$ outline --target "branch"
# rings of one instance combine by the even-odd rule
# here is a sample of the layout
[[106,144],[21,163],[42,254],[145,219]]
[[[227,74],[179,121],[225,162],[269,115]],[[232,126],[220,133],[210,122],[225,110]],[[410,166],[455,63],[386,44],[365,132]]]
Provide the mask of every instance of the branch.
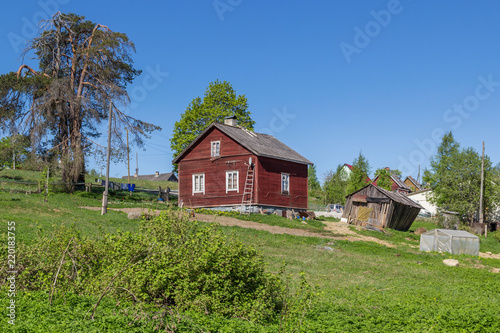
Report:
[[[21,66],[16,73],[18,80],[20,76],[23,69],[27,69],[30,72],[35,75],[39,75],[39,73],[34,70],[30,67],[27,65],[25,64]],[[43,73],[43,75],[50,78],[50,76],[45,73]]]
[[129,261],[122,270],[115,274],[104,290],[97,302],[94,306],[93,309],[92,314],[90,318],[94,321],[94,318],[95,312],[102,299],[109,290],[112,284],[116,278],[129,268],[134,266],[139,263],[149,258],[149,256],[146,256],[145,258],[134,263],[129,267],[130,264],[144,253],[149,251],[154,247],[155,243],[153,243],[151,247],[148,249],[140,253]]
[[49,303],[51,306],[53,294],[55,290],[55,286],[57,281],[58,276],[64,260],[66,252],[68,251],[71,241],[73,241],[74,238],[72,237],[68,243],[68,244],[65,250],[61,259],[60,264],[55,277],[52,288],[51,289],[51,293],[49,299]]

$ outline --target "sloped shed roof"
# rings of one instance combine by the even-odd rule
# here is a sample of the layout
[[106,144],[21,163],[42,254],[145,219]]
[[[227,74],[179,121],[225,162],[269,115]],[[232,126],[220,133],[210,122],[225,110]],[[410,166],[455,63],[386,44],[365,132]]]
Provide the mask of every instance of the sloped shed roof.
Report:
[[199,141],[206,133],[215,127],[247,149],[256,156],[260,156],[274,158],[298,163],[312,165],[313,163],[277,139],[270,135],[258,133],[245,129],[239,126],[231,126],[215,122],[214,122],[186,147],[178,156],[174,158],[173,163],[177,163],[187,151]]
[[385,196],[394,201],[409,206],[421,209],[424,209],[420,204],[408,198],[404,195],[400,193],[396,192],[392,192],[379,187],[372,184],[369,184],[361,189],[352,193],[345,197],[349,197],[352,196],[370,186],[371,186]]

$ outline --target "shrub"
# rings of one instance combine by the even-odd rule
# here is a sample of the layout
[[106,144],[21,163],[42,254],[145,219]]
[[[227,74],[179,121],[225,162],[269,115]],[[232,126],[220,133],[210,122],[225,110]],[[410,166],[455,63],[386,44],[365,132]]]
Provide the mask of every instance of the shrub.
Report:
[[[281,276],[265,272],[265,264],[260,254],[254,249],[224,235],[216,225],[190,222],[186,214],[178,211],[168,211],[149,221],[143,220],[139,233],[100,234],[95,240],[76,232],[74,228],[60,227],[49,237],[40,233],[36,242],[30,245],[19,245],[17,288],[24,290],[47,291],[50,300],[66,293],[95,296],[99,301],[104,295],[185,311],[193,311],[204,314],[217,314],[226,317],[236,317],[256,321],[270,319],[278,314],[284,302],[284,286]],[[5,283],[6,270],[4,266],[0,272],[1,283]],[[93,308],[98,306],[98,300]],[[3,247],[1,253],[7,249]]]

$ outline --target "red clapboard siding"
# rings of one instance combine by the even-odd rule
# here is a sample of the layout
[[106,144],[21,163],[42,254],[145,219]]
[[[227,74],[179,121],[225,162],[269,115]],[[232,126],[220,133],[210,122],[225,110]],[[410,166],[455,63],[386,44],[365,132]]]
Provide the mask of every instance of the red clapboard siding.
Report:
[[[254,155],[235,141],[227,136],[215,127],[197,142],[184,156],[178,163],[179,185],[179,199],[187,207],[211,207],[241,204],[250,156],[255,166],[255,177],[253,199],[253,204],[272,206],[307,209],[307,165],[303,164],[264,157],[258,157]],[[205,173],[205,193],[192,193],[192,174]],[[239,171],[238,187],[238,191],[230,191],[226,193],[226,171]],[[290,173],[290,194],[281,194],[281,173]],[[211,141],[220,141],[220,158],[211,158]]]
[[[217,129],[211,131],[195,145],[192,148],[179,163],[179,198],[187,207],[206,207],[230,205],[236,205],[241,204],[247,168],[248,161],[250,157],[255,161],[256,157],[247,150],[233,140],[222,133]],[[205,173],[205,193],[192,193],[192,174]],[[226,194],[226,171],[239,171],[238,184],[238,191],[228,191]],[[216,158],[211,157],[211,141],[220,141],[220,157]]]
[[[259,157],[257,166],[258,170],[258,184],[257,191],[260,204],[267,205],[307,209],[308,196],[307,175],[307,165],[298,163],[263,157]],[[290,190],[288,194],[281,194],[281,173],[286,173],[290,174]]]

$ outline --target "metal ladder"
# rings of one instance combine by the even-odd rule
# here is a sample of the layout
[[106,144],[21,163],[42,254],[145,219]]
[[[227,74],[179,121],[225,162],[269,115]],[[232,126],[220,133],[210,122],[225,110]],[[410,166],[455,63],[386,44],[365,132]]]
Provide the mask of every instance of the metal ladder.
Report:
[[253,170],[251,162],[248,166],[248,167],[244,189],[242,197],[241,212],[242,213],[249,213],[249,209],[252,203],[253,196],[254,174],[254,168]]

